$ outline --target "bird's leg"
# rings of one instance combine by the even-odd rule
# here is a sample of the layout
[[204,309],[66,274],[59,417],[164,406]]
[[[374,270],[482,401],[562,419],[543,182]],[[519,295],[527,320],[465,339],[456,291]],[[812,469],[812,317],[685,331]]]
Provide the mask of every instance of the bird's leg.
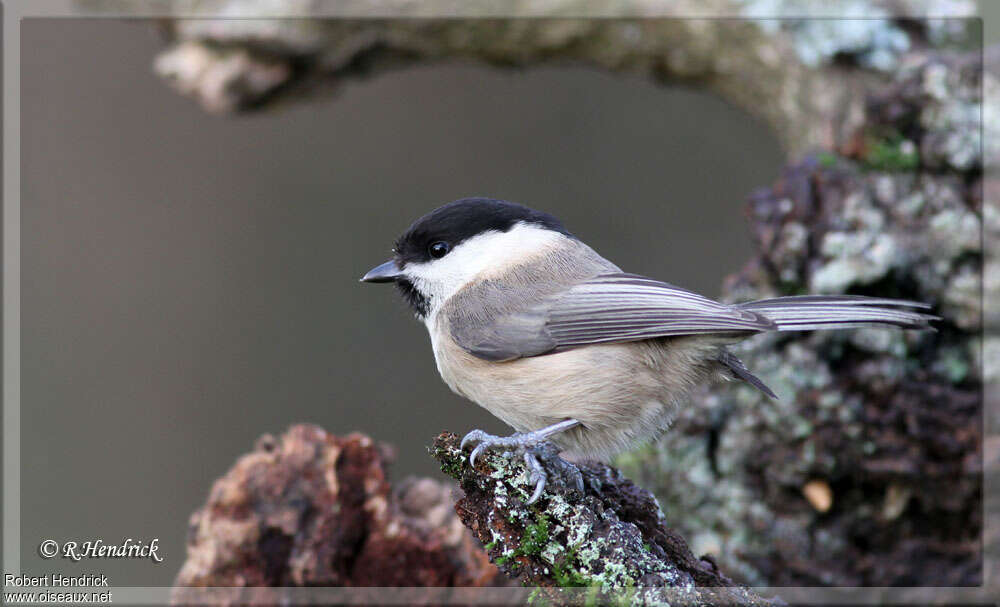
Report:
[[523,457],[530,482],[535,484],[535,490],[527,503],[531,504],[540,497],[548,479],[547,469],[573,484],[579,491],[583,492],[583,479],[580,470],[573,464],[559,457],[559,449],[547,439],[558,433],[580,425],[576,419],[568,419],[532,432],[514,434],[506,438],[489,434],[481,430],[472,430],[461,441],[462,448],[471,443],[478,443],[471,453],[469,460],[473,467],[477,458],[486,450],[501,447],[505,448],[503,455],[508,458],[518,454]]
[[574,419],[567,419],[535,431],[523,433],[519,432],[507,437],[502,437],[489,434],[481,430],[472,430],[461,440],[462,449],[468,444],[475,442],[479,444],[475,447],[470,456],[470,462],[474,467],[476,459],[486,450],[501,447],[511,447],[518,451],[522,451],[527,447],[533,447],[558,433],[573,428],[581,423]]

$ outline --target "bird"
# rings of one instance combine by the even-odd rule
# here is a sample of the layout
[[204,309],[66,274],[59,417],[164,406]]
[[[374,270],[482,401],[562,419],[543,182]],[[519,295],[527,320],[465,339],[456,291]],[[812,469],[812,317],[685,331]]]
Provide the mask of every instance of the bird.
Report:
[[777,395],[730,350],[730,346],[762,332],[889,326],[907,329],[929,329],[938,317],[922,312],[930,306],[914,301],[850,295],[787,296],[735,304],[721,303],[669,283],[621,270],[573,234],[554,215],[504,200],[476,197],[456,200],[435,209],[416,220],[395,241],[392,258],[363,275],[362,283],[393,283],[416,316],[427,327],[438,372],[451,390],[479,405],[516,430],[511,436],[496,436],[474,428],[463,437],[461,448],[474,445],[469,460],[472,466],[485,451],[500,449],[507,457],[522,457],[534,490],[527,503],[539,500],[551,472],[583,486],[575,462],[587,459],[605,460],[634,446],[652,440],[665,431],[696,385],[721,379],[744,381],[773,399]]

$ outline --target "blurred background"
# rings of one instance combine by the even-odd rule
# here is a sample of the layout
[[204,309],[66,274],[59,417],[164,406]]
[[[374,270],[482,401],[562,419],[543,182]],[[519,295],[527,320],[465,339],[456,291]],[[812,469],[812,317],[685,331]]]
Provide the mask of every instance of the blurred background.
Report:
[[748,193],[775,180],[783,160],[776,138],[761,124],[714,95],[580,67],[500,70],[460,62],[409,68],[346,84],[337,95],[268,112],[216,117],[169,90],[150,68],[162,41],[151,21],[33,19],[22,23],[22,562],[25,573],[83,573],[85,566],[40,560],[36,546],[44,538],[160,538],[162,565],[115,559],[100,564],[115,585],[170,585],[183,559],[187,516],[204,502],[211,483],[263,433],[279,433],[295,422],[313,422],[336,434],[361,431],[397,447],[393,476],[439,474],[424,449],[441,430],[508,432],[501,422],[451,393],[438,377],[424,327],[414,321],[392,288],[358,284],[361,274],[387,257],[393,239],[422,213],[457,197],[484,195],[517,201],[554,213],[586,241],[622,267],[717,297],[723,277],[739,268],[752,251],[743,208]]

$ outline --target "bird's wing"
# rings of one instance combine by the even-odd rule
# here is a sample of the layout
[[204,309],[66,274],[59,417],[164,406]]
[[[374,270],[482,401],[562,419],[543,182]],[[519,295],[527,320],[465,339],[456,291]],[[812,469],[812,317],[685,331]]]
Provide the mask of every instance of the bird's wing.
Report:
[[495,361],[541,355],[589,344],[634,341],[661,337],[713,333],[738,333],[774,330],[774,323],[758,313],[722,304],[669,284],[633,274],[610,273],[583,280],[543,299],[517,309],[452,328],[452,335],[459,346],[478,357]]
[[559,349],[597,343],[631,341],[661,337],[709,333],[754,332],[775,329],[774,323],[758,313],[723,304],[667,283],[632,274],[617,273],[598,276],[573,286],[554,302],[548,311],[545,327]]

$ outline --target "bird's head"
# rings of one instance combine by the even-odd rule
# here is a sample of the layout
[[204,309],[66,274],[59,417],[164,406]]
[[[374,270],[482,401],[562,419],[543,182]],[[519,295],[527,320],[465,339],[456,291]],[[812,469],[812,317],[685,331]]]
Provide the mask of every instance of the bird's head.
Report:
[[487,280],[552,247],[571,236],[559,220],[551,215],[511,202],[486,198],[465,198],[444,205],[419,218],[396,240],[393,258],[369,271],[361,280],[374,283],[394,283],[420,319],[429,318],[452,295],[475,280]]

